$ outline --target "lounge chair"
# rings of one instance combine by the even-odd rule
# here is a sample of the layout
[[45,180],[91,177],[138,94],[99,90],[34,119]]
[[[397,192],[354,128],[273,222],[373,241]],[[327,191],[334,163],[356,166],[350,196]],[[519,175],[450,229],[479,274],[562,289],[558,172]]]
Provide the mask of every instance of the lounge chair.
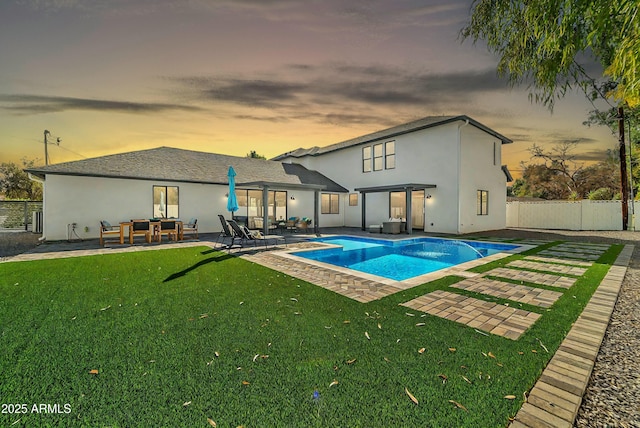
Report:
[[184,239],[184,235],[186,234],[190,234],[195,235],[194,238],[198,240],[198,233],[197,218],[191,218],[188,222],[183,224],[181,233],[182,235],[182,239]]
[[173,236],[174,241],[177,241],[179,232],[177,222],[174,220],[161,220],[159,226],[154,229],[154,238],[160,243],[162,239],[162,235],[167,235],[169,240],[171,240]]
[[105,242],[105,237],[110,236],[118,236],[118,243],[121,243],[121,235],[120,226],[112,226],[109,222],[105,220],[100,220],[100,246],[104,246]]
[[129,238],[130,244],[133,244],[135,236],[141,235],[145,235],[145,240],[147,243],[151,243],[151,239],[152,235],[150,227],[150,221],[142,219],[140,220],[131,220],[131,224],[129,228]]
[[218,236],[216,243],[216,247],[219,242],[224,248],[225,239],[229,238],[231,241],[227,247],[230,251],[236,241],[240,241],[241,243],[241,238],[236,236],[229,227],[229,224],[223,215],[218,215],[222,226],[222,229]]
[[239,226],[235,221],[231,220],[228,222],[231,227],[235,235],[239,236],[241,240],[241,247],[246,242],[253,242],[255,248],[258,241],[262,241],[267,249],[268,247],[267,243],[269,239],[274,239],[277,244],[278,239],[284,241],[286,247],[286,240],[284,236],[274,235],[268,235],[264,236],[258,231],[253,234],[250,230],[243,226]]

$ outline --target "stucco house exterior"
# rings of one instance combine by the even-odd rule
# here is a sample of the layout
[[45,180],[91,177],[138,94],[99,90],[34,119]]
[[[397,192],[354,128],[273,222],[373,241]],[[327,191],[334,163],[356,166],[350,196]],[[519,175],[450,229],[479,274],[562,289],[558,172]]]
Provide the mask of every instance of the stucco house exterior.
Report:
[[221,229],[217,214],[231,215],[226,210],[228,190],[227,169],[232,165],[236,172],[236,193],[241,208],[235,214],[250,222],[257,218],[263,218],[262,226],[292,217],[312,217],[314,227],[366,227],[386,221],[391,217],[410,219],[406,229],[445,233],[463,233],[504,228],[506,223],[506,182],[508,171],[501,166],[501,145],[513,142],[467,116],[430,117],[328,146],[293,150],[269,160],[255,159],[163,147],[57,164],[26,170],[32,178],[44,182],[44,200],[43,237],[48,240],[97,238],[99,220],[107,220],[114,224],[136,218],[173,217],[184,219],[197,218],[200,233],[217,232]]
[[504,228],[506,223],[506,199],[505,182],[512,179],[509,172],[501,163],[501,146],[513,141],[466,116],[436,116],[422,119],[329,146],[298,149],[278,156],[273,160],[298,163],[310,169],[316,170],[348,188],[349,194],[342,196],[341,211],[323,225],[362,227],[383,222],[392,217],[410,218],[408,232],[411,228],[431,232],[459,234]]

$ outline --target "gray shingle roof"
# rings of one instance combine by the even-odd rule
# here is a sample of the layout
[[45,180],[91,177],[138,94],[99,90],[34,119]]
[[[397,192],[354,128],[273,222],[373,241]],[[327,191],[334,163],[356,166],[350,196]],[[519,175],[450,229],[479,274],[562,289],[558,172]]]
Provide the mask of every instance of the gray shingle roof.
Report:
[[227,184],[228,167],[232,165],[236,173],[236,183],[265,182],[296,186],[304,185],[325,186],[327,191],[346,192],[346,189],[318,172],[309,170],[301,165],[284,164],[280,162],[179,149],[167,147],[116,154],[28,169],[26,171],[38,176],[42,177],[49,174],[102,177],[216,184]]
[[503,144],[508,144],[514,141],[502,135],[469,117],[465,115],[459,115],[457,116],[431,116],[407,123],[337,143],[328,146],[320,147],[315,146],[309,149],[299,148],[289,152],[276,156],[271,160],[280,160],[289,157],[315,156],[341,149],[382,139],[391,138],[400,135],[419,130],[442,125],[457,121],[469,121],[470,124],[492,135],[501,140]]

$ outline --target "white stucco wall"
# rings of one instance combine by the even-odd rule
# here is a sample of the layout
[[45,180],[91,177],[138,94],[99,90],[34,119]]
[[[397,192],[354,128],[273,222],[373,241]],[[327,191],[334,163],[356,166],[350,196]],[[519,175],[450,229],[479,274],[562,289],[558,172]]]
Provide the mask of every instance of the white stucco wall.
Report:
[[[153,216],[153,186],[179,186],[179,217],[184,221],[194,218],[198,218],[198,228],[200,233],[219,232],[222,228],[217,214],[223,214],[228,220],[231,216],[226,208],[228,187],[223,185],[141,180],[53,175],[47,175],[44,190],[44,235],[47,240],[64,240],[69,238],[67,225],[77,223],[76,232],[81,239],[99,238],[99,220],[107,220],[113,225],[136,218],[149,218]],[[287,216],[307,217],[314,218],[314,192],[303,190],[288,190],[287,201]],[[321,219],[320,226],[329,226],[342,225],[344,221],[342,214],[333,220],[330,215]]]
[[[353,192],[355,188],[408,183],[436,184],[438,189],[428,189],[427,193],[433,197],[426,201],[426,213],[425,230],[434,232],[457,233],[457,135],[458,123],[413,132],[392,138],[379,140],[379,142],[396,141],[396,169],[362,172],[362,145],[296,161],[302,163],[311,169],[317,170]],[[389,218],[389,201],[388,192],[370,193],[366,196],[367,224],[377,224]],[[361,227],[361,210],[362,198],[360,194],[358,207],[348,207],[348,196],[345,195],[345,209],[344,226]]]
[[156,181],[151,181],[53,175],[48,175],[44,188],[45,198],[44,235],[47,240],[61,240],[68,239],[68,224],[77,223],[76,232],[82,239],[95,238],[99,236],[99,220],[106,220],[115,225],[122,221],[138,218],[149,218],[153,216],[152,203],[152,189],[154,185],[179,186],[179,214],[181,219],[186,221],[193,217],[198,218],[199,232],[213,232],[221,229],[217,213],[227,214],[225,194],[228,188],[226,186]]
[[[411,183],[436,184],[436,188],[425,191],[433,197],[425,200],[425,231],[437,233],[466,233],[504,228],[506,224],[505,208],[506,204],[505,177],[501,167],[501,141],[472,125],[466,125],[463,120],[454,123],[443,125],[320,155],[286,160],[303,164],[310,169],[317,170],[353,192],[355,188]],[[396,142],[396,169],[362,172],[362,147],[392,140]],[[366,194],[367,225],[379,223],[389,218],[389,207],[388,192]],[[344,195],[344,226],[361,227],[361,213],[362,195],[359,195],[358,207],[348,207],[348,195]],[[476,209],[476,190],[489,190],[489,216],[478,216]]]
[[[501,168],[501,144],[500,140],[472,126],[461,127],[461,142],[462,146],[460,190],[460,206],[459,233],[468,233],[480,231],[502,229],[506,227],[506,177]],[[488,208],[488,215],[477,215],[477,190],[487,190],[489,195]]]

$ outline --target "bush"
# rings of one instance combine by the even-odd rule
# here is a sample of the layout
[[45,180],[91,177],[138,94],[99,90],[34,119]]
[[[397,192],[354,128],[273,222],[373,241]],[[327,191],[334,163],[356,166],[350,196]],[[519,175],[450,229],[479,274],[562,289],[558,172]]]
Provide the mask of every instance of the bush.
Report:
[[614,198],[614,191],[611,189],[607,187],[603,187],[589,192],[588,197],[589,200],[613,200]]

